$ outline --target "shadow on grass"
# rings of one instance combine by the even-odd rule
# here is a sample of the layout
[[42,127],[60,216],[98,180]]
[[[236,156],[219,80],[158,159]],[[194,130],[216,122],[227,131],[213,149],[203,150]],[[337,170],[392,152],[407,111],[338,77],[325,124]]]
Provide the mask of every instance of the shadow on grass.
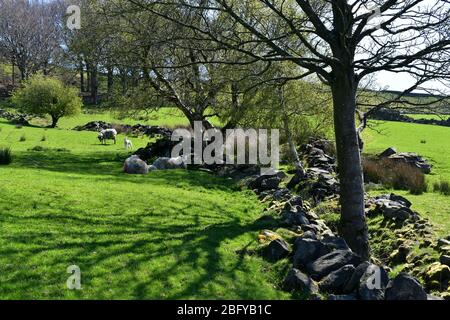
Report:
[[[91,210],[91,204],[85,209],[76,208],[61,195],[53,205],[42,208],[27,209],[31,202],[24,206],[25,210],[7,207],[0,215],[0,223],[5,229],[0,235],[0,274],[7,276],[0,283],[0,298],[9,297],[31,299],[63,298],[98,299],[188,299],[193,298],[208,299],[266,299],[278,297],[273,288],[273,284],[261,278],[263,260],[249,262],[247,255],[235,252],[255,243],[257,230],[275,227],[278,223],[275,219],[255,220],[246,216],[246,211],[238,212],[227,207],[228,202],[216,203],[205,201],[197,203],[190,198],[152,198],[147,205],[134,208],[132,203],[123,203],[123,211],[108,212],[108,208]],[[113,153],[89,154],[76,154],[61,152],[28,152],[19,153],[14,166],[18,168],[33,168],[61,173],[76,174],[87,179],[103,179],[115,182],[127,182],[166,186],[180,183],[186,187],[197,186],[231,192],[236,189],[232,181],[215,177],[207,173],[178,170],[156,172],[145,176],[131,176],[121,173],[121,156]],[[65,288],[67,277],[66,268],[73,263],[81,267],[83,291],[70,291]]]
[[[202,222],[205,217],[197,215],[178,221],[163,223],[168,215],[152,213],[150,221],[114,218],[106,220],[99,217],[97,221],[91,217],[79,216],[68,208],[68,212],[62,219],[56,215],[41,215],[34,217],[9,217],[16,219],[18,223],[29,224],[31,219],[35,224],[71,226],[71,218],[77,226],[83,221],[84,228],[61,230],[57,233],[45,230],[16,234],[4,234],[1,238],[9,245],[0,249],[1,256],[8,257],[8,264],[11,269],[0,266],[4,275],[15,270],[14,276],[8,278],[8,287],[1,287],[3,294],[12,293],[9,288],[22,292],[31,292],[50,291],[51,298],[65,298],[52,296],[50,287],[58,286],[62,289],[66,279],[65,268],[73,263],[79,265],[83,274],[83,288],[89,293],[77,292],[75,298],[91,298],[96,299],[111,298],[107,293],[111,288],[120,289],[125,298],[144,299],[228,298],[232,297],[246,299],[267,298],[258,283],[262,279],[252,270],[248,270],[244,260],[246,255],[235,253],[226,253],[224,245],[247,233],[275,226],[276,220],[260,220],[247,224],[242,224],[240,220],[235,218],[205,226]],[[41,275],[40,269],[44,265],[34,265],[33,258],[40,256],[40,264],[45,264],[46,275]],[[22,271],[17,272],[17,266],[28,267]],[[218,293],[212,286],[224,287]],[[230,254],[236,257],[230,260]]]
[[53,150],[47,150],[43,151],[35,151],[17,152],[13,165],[22,168],[30,168],[55,172],[80,175],[93,176],[98,180],[104,179],[109,181],[122,182],[162,184],[171,184],[182,183],[183,185],[200,186],[205,188],[218,189],[226,191],[236,190],[238,189],[235,183],[228,179],[218,177],[204,172],[188,170],[171,170],[150,172],[148,175],[129,175],[124,173],[122,169],[123,163],[128,156],[123,152],[119,153],[109,152],[82,154],[67,152],[60,152]]

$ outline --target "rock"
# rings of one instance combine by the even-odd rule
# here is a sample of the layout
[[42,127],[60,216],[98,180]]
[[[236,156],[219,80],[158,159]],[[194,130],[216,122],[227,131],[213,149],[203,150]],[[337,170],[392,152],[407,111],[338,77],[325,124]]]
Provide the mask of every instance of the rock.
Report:
[[291,191],[290,193],[289,189],[283,188],[285,189],[280,189],[275,191],[272,195],[272,199],[276,201],[283,201],[289,200],[292,196]]
[[337,294],[342,293],[345,286],[348,282],[352,276],[356,268],[352,265],[345,265],[339,269],[330,273],[319,283],[319,287],[322,291],[335,293]]
[[324,236],[322,240],[321,241],[329,248],[333,250],[335,249],[346,250],[350,250],[346,242],[343,238],[335,236]]
[[186,169],[187,167],[183,158],[182,156],[174,158],[161,157],[156,159],[152,166],[153,171],[154,170],[163,170],[182,169]]
[[420,170],[425,174],[427,174],[431,173],[432,165],[427,162],[427,161],[417,154],[415,153],[407,152],[403,152],[405,153],[398,153],[390,156],[386,158],[393,162],[398,163],[405,163]]
[[280,238],[272,241],[269,244],[265,249],[264,255],[267,260],[272,261],[277,261],[286,257],[290,254],[291,250],[290,246],[285,240]]
[[450,246],[450,241],[446,239],[439,239],[437,244],[439,248],[447,246]]
[[360,280],[362,276],[363,276],[370,264],[370,263],[365,261],[358,265],[353,273],[351,277],[344,287],[343,290],[344,293],[349,293],[353,292],[359,288]]
[[317,236],[313,231],[309,230],[305,232],[304,232],[301,238],[306,239],[312,239],[317,240]]
[[427,300],[444,300],[444,298],[428,294],[427,296]]
[[442,264],[450,267],[450,256],[448,255],[441,255],[440,259],[440,263]]
[[351,294],[337,295],[331,294],[328,296],[328,300],[337,300],[342,301],[357,300],[357,296],[355,294]]
[[393,201],[398,202],[407,207],[410,208],[412,204],[409,200],[402,196],[391,193],[389,196],[389,199]]
[[262,192],[264,191],[278,189],[279,183],[280,185],[281,180],[278,176],[270,175],[263,175],[258,177],[249,183],[248,187],[253,190],[255,190],[258,192]]
[[275,232],[274,232],[270,230],[263,230],[259,233],[258,238],[259,242],[262,243],[267,241],[271,241],[282,238],[281,237],[281,236]]
[[411,250],[409,247],[401,245],[398,249],[397,249],[392,252],[389,258],[390,262],[394,264],[398,264],[405,263],[407,259],[406,259]]
[[330,252],[330,250],[321,242],[317,240],[301,237],[296,240],[294,245],[295,249],[293,260],[293,264],[295,268],[301,268],[306,267],[310,263],[314,261],[320,257]]
[[306,268],[312,278],[317,280],[321,279],[325,276],[334,271],[346,265],[351,265],[356,266],[361,263],[361,259],[357,255],[352,252],[348,250],[337,250],[320,257],[312,263],[308,264]]
[[149,168],[147,164],[137,156],[133,155],[125,160],[123,168],[124,172],[128,174],[146,174],[149,172]]
[[380,158],[383,158],[388,157],[397,153],[396,149],[393,147],[389,147],[380,154],[379,155]]
[[297,269],[293,268],[289,272],[285,280],[284,281],[283,286],[286,290],[290,291],[294,290],[298,290],[304,293],[310,294],[314,294],[318,293],[318,287],[316,283],[308,276]]
[[294,211],[289,211],[284,214],[284,218],[286,223],[292,225],[309,225],[310,223],[308,219],[306,217],[304,213],[305,212],[299,211],[300,212]]
[[358,291],[359,295],[362,300],[384,300],[385,295],[384,291],[389,281],[388,275],[385,269],[373,264],[369,264],[360,279]]
[[385,294],[386,300],[427,300],[427,294],[421,284],[413,277],[405,273],[401,273],[391,280],[387,286]]
[[446,265],[442,264],[437,261],[429,266],[425,274],[425,279],[428,288],[433,289],[438,289],[447,288],[450,281],[450,267]]

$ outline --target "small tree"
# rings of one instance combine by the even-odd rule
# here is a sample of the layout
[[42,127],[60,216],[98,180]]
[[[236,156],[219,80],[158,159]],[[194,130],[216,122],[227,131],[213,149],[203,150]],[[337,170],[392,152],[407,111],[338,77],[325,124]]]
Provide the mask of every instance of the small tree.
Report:
[[16,90],[13,94],[13,102],[23,110],[36,115],[43,115],[47,114],[51,116],[52,121],[51,126],[52,128],[56,127],[58,121],[61,117],[74,115],[78,114],[81,110],[82,103],[81,99],[78,95],[77,90],[73,88],[65,86],[61,81],[55,78],[46,77],[41,75],[35,75],[28,81],[26,81],[23,87]]

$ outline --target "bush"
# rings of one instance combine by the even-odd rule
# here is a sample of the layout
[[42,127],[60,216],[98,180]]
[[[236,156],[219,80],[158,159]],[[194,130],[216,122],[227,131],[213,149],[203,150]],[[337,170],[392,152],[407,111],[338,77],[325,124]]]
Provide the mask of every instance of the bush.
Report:
[[7,165],[11,163],[12,161],[12,153],[10,148],[0,148],[0,165]]
[[35,75],[30,80],[26,81],[24,86],[14,91],[13,94],[12,101],[20,108],[26,112],[41,116],[47,114],[51,116],[52,120],[51,128],[56,127],[58,120],[64,116],[69,116],[77,114],[81,111],[82,102],[80,97],[79,97],[76,89],[65,86],[61,81],[55,78],[46,77],[41,75]]
[[43,135],[41,139],[42,142],[45,142],[47,139],[45,135]]
[[363,166],[365,182],[380,183],[387,187],[402,190],[408,190],[414,194],[421,194],[427,191],[428,187],[424,173],[419,169],[404,163],[397,163],[393,162],[388,159],[366,159],[363,160]]
[[443,181],[439,182],[435,182],[433,185],[433,188],[434,192],[438,192],[444,195],[450,195],[450,183],[447,181]]
[[20,142],[22,142],[26,141],[26,136],[23,134],[19,139]]

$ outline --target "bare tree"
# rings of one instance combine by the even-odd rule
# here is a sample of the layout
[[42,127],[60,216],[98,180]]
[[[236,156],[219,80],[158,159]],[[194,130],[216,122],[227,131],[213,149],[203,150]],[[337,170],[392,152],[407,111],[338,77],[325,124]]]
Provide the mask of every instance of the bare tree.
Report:
[[0,2],[0,45],[3,49],[3,51],[12,64],[17,66],[20,71],[22,80],[28,78],[29,75],[39,70],[43,70],[44,73],[48,73],[51,64],[54,64],[60,51],[60,45],[61,27],[60,23],[62,14],[60,9],[57,3],[48,3],[40,1],[12,0],[5,0]]
[[[365,259],[369,257],[368,233],[364,212],[364,189],[357,131],[355,118],[357,89],[362,79],[379,71],[401,72],[410,74],[416,78],[417,88],[434,79],[448,80],[448,74],[443,73],[443,63],[448,61],[450,44],[448,26],[449,19],[449,1],[405,0],[368,1],[364,0],[296,0],[289,1],[261,0],[257,1],[205,0],[151,1],[129,0],[139,7],[194,31],[195,39],[209,39],[219,46],[240,51],[252,58],[267,61],[289,60],[305,70],[315,73],[322,81],[330,86],[333,95],[335,133],[341,189],[340,193],[341,215],[340,230],[351,248]],[[193,25],[161,9],[168,6],[182,8],[196,12],[201,17],[202,25]],[[225,15],[234,22],[218,26],[218,22]]]

